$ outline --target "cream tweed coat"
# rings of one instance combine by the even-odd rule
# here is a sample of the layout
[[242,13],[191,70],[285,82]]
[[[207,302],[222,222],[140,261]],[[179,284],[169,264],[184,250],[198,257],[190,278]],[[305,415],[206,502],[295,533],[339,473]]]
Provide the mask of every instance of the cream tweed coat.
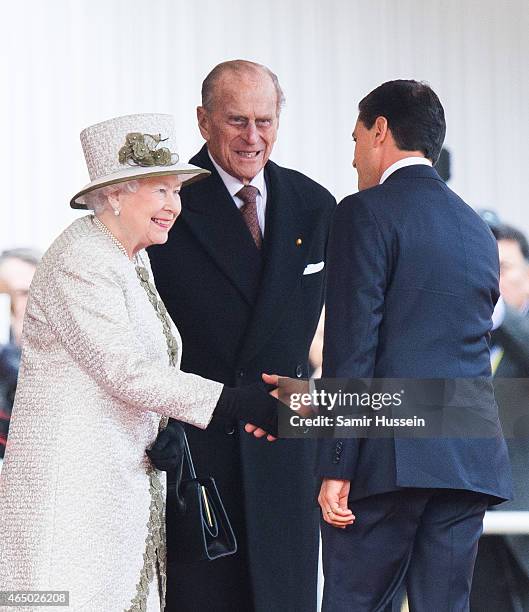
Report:
[[[26,609],[108,612],[127,610],[160,610],[163,601],[165,550],[163,522],[163,475],[153,469],[144,452],[157,437],[162,414],[205,428],[209,422],[223,385],[179,370],[181,353],[180,336],[172,326],[179,350],[177,368],[170,367],[162,325],[137,277],[134,265],[93,222],[91,214],[77,220],[58,237],[41,261],[32,284],[24,326],[22,361],[4,466],[0,478],[0,590],[69,590],[70,608],[30,607]],[[150,270],[147,254],[141,251],[142,262]]]

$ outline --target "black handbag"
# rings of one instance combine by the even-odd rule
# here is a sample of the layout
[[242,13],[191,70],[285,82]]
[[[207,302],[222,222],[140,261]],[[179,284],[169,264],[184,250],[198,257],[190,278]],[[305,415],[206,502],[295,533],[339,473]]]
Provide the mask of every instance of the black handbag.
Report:
[[[171,426],[178,435],[181,461],[173,478],[168,472],[166,516],[167,558],[168,563],[188,563],[204,560],[212,560],[235,553],[237,549],[237,541],[213,477],[197,478],[185,431],[181,424],[174,422]],[[183,478],[184,462],[187,466],[188,478]]]

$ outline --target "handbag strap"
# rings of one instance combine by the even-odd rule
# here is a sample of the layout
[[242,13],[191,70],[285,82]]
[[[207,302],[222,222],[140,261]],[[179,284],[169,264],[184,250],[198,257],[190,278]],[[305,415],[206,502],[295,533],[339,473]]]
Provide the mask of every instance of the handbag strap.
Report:
[[180,446],[183,448],[184,456],[187,462],[190,475],[191,479],[196,479],[197,477],[195,468],[192,457],[187,438],[184,428],[181,422],[177,421],[171,421],[171,427],[180,439]]
[[185,456],[188,463],[189,472],[192,479],[196,479],[197,478],[195,469],[190,450],[187,438],[185,431],[183,427],[179,422],[177,424],[181,432],[181,435],[183,439],[183,443]]

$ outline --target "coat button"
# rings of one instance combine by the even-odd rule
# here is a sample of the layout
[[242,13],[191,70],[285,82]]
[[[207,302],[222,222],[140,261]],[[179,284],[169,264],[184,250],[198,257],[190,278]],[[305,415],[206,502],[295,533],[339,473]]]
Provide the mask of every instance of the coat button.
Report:
[[302,364],[298,364],[296,368],[295,373],[297,378],[301,378],[303,374],[303,369],[301,365]]
[[233,423],[227,423],[225,427],[225,433],[228,435],[233,435],[235,431],[235,427]]
[[244,369],[240,369],[237,374],[239,378],[243,378],[245,375],[245,371]]

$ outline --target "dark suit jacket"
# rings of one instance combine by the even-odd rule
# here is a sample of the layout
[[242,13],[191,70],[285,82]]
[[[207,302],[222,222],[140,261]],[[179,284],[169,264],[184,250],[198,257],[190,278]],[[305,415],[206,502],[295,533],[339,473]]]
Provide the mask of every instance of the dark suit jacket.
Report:
[[[300,173],[268,162],[265,168],[267,191],[266,224],[262,252],[257,250],[242,217],[214,167],[204,147],[190,162],[213,172],[211,176],[182,189],[182,213],[172,230],[167,245],[149,250],[157,287],[183,338],[182,368],[233,387],[261,380],[262,371],[293,377],[305,377],[308,373],[308,351],[314,335],[323,302],[325,271],[303,276],[305,266],[325,260],[328,233],[336,202],[324,188]],[[242,482],[235,483],[236,499],[226,499],[236,516],[238,506],[245,506],[246,524],[237,525],[236,530],[246,528],[250,567],[257,610],[315,611],[318,531],[318,513],[314,503],[314,447],[310,441],[280,440],[272,444],[257,441],[243,432],[238,439],[242,461]],[[222,443],[213,433],[195,431],[189,440],[195,462],[204,475],[215,474],[221,492],[230,461],[218,448]]]
[[414,165],[396,170],[383,184],[345,198],[336,211],[329,244],[323,377],[379,378],[482,378],[481,387],[471,399],[473,404],[494,426],[496,434],[488,439],[372,439],[328,441],[320,443],[319,476],[351,480],[351,498],[359,498],[404,487],[446,488],[479,491],[501,499],[511,497],[510,473],[506,447],[499,424],[490,378],[490,359],[488,341],[493,308],[498,296],[498,259],[496,243],[490,231],[478,215],[447,187],[433,168],[422,165]]

